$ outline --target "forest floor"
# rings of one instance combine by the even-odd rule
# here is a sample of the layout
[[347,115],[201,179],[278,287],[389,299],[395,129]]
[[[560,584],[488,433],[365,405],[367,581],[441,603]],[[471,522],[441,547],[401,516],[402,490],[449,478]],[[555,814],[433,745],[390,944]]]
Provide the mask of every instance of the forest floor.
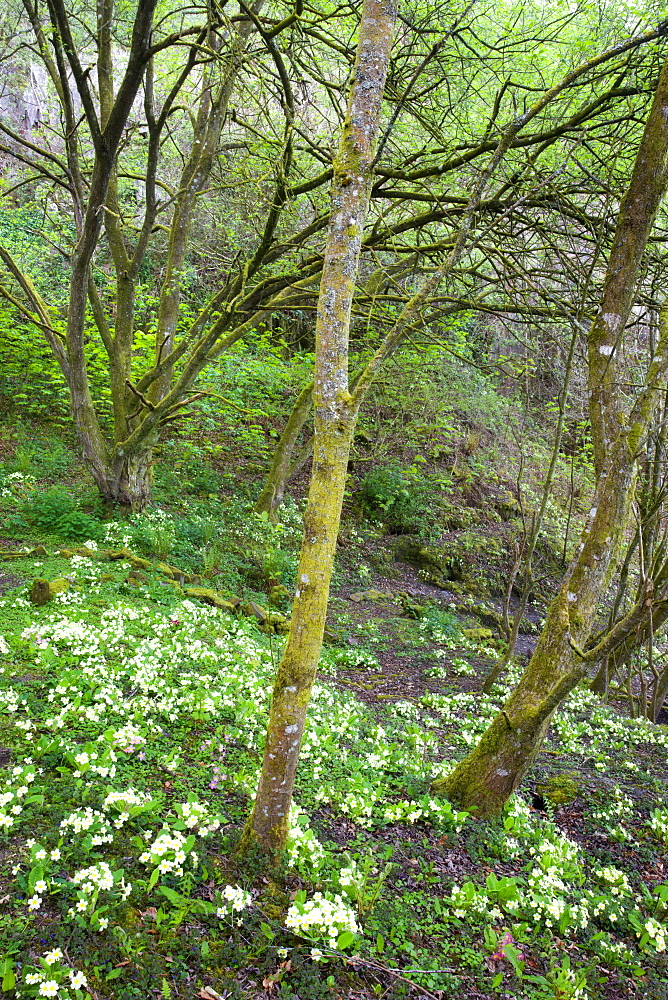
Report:
[[[4,711],[0,755],[0,812],[7,840],[0,850],[0,950],[7,996],[81,996],[82,975],[93,998],[299,998],[444,997],[454,990],[473,998],[667,999],[668,728],[637,720],[579,690],[562,708],[532,769],[505,813],[494,822],[477,821],[428,796],[429,780],[466,752],[498,708],[521,665],[516,663],[488,699],[480,694],[481,681],[499,656],[494,623],[501,602],[425,582],[424,573],[396,557],[396,540],[377,531],[350,527],[343,537],[320,676],[304,741],[290,851],[281,870],[268,873],[261,857],[240,858],[234,850],[258,773],[271,678],[283,638],[190,597],[151,560],[139,571],[127,561],[105,559],[105,547],[63,551],[49,535],[3,539],[0,560],[0,708]],[[35,577],[66,580],[68,587],[41,608],[27,600]],[[543,608],[536,604],[524,622],[519,661],[532,651]],[[314,898],[319,907],[309,926],[304,917]]]

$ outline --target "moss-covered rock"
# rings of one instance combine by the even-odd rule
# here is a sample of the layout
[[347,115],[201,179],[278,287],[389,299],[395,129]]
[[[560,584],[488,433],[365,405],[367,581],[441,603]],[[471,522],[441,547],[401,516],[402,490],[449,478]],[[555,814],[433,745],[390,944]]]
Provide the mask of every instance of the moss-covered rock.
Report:
[[395,547],[395,553],[397,558],[417,567],[420,571],[420,575],[425,581],[443,589],[448,589],[448,584],[453,581],[461,581],[463,577],[463,570],[461,558],[449,547],[439,548],[426,546],[413,539],[402,539]]
[[70,586],[69,580],[63,578],[59,578],[49,581],[44,578],[35,578],[32,583],[29,595],[30,601],[37,606],[43,606],[55,597],[57,594],[68,590]]
[[223,597],[214,590],[209,588],[186,586],[183,590],[184,594],[191,599],[198,600],[210,605],[232,613],[236,612],[237,604]]

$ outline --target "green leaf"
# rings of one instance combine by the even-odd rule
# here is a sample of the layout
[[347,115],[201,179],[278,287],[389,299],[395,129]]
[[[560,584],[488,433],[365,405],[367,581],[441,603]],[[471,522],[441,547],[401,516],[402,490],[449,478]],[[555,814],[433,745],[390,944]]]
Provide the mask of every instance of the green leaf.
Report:
[[503,980],[503,973],[501,972],[495,975],[492,981],[491,985],[493,989],[497,989],[501,984]]
[[265,937],[270,941],[274,940],[275,935],[274,931],[268,923],[263,922],[261,925],[261,930]]
[[156,884],[158,880],[160,872],[157,866],[153,871],[151,875],[147,886],[147,890],[152,889]]
[[105,977],[105,981],[109,981],[113,980],[117,978],[122,974],[123,970],[122,968],[115,968]]
[[348,931],[344,931],[338,936],[337,941],[337,949],[344,950],[349,947],[353,944],[355,940],[355,936],[352,932]]
[[379,933],[376,939],[376,952],[380,955],[382,955],[384,951],[384,940],[383,935]]
[[13,970],[13,961],[8,955],[4,960],[1,967],[2,968],[3,976],[1,987],[3,992],[6,992],[14,989],[15,983],[15,974]]
[[180,906],[187,904],[187,900],[181,895],[171,888],[164,886],[160,886],[159,890],[170,902],[176,906]]

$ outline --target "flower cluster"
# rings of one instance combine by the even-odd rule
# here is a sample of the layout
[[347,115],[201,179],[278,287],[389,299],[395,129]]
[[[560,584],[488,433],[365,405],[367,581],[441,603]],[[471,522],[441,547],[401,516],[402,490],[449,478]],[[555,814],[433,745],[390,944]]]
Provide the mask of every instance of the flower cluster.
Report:
[[668,846],[668,809],[657,807],[652,812],[649,823],[649,827],[658,839]]
[[290,812],[290,826],[286,844],[287,859],[290,866],[306,876],[311,878],[321,870],[325,855],[325,851],[322,845],[308,825],[308,818],[294,800]]
[[339,895],[324,895],[320,892],[316,892],[311,900],[302,899],[303,894],[298,894],[288,911],[284,925],[297,934],[312,940],[325,941],[331,948],[336,948],[339,936],[346,931],[356,935],[359,929],[353,911]]
[[[249,907],[252,902],[251,894],[245,891],[238,886],[227,885],[222,891],[221,896],[216,911],[218,917],[223,918],[241,912]],[[237,923],[240,925],[242,921],[238,918]]]
[[87,806],[82,809],[76,810],[62,819],[60,823],[60,829],[66,833],[70,828],[76,834],[86,833],[90,840],[91,847],[113,842],[113,831],[104,813]]
[[404,800],[387,805],[383,812],[383,817],[386,822],[405,822],[411,824],[421,820],[431,822],[436,826],[443,827],[460,831],[469,815],[466,811],[456,811],[447,799],[436,799],[426,795],[417,801],[410,801]]
[[185,827],[191,830],[196,828],[200,837],[205,837],[214,832],[220,827],[220,817],[210,815],[210,806],[206,803],[202,803],[192,796],[189,801],[175,805],[175,810]]
[[105,930],[109,922],[108,917],[102,915],[108,907],[103,907],[96,913],[100,891],[105,891],[112,894],[117,901],[127,899],[132,891],[132,883],[126,883],[122,871],[112,871],[108,863],[102,861],[94,865],[76,872],[72,877],[72,881],[78,888],[76,905],[68,910],[68,917],[79,923],[84,923],[84,917],[88,916],[91,928],[97,931]]
[[56,947],[43,955],[39,960],[39,967],[33,966],[24,967],[22,992],[15,995],[38,997],[57,997],[61,1000],[67,1000],[72,997],[81,997],[81,991],[87,987],[87,978],[83,972],[73,969],[63,964],[64,955],[62,950]]
[[668,938],[668,927],[652,917],[644,922],[644,929],[645,935],[637,934],[642,939],[646,935],[656,951],[660,953],[666,951],[666,945]]
[[173,872],[179,876],[183,876],[183,865],[190,848],[186,837],[178,830],[163,829],[158,834],[148,850],[141,854],[139,860],[143,863],[150,863],[156,865],[160,874]]

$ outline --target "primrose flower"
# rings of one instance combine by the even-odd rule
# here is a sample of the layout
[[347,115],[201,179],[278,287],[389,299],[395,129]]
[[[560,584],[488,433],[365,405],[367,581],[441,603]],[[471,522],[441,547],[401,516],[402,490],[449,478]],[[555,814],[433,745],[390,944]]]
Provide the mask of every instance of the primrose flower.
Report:
[[83,973],[79,971],[75,973],[72,971],[69,972],[70,982],[71,988],[78,990],[87,985],[87,978]]
[[52,997],[57,996],[59,989],[58,983],[54,980],[49,980],[44,982],[40,985],[39,992],[39,996]]
[[27,901],[28,909],[32,911],[40,908],[42,902],[42,898],[38,895],[34,895]]
[[44,960],[48,966],[53,964],[63,958],[63,953],[60,948],[56,948],[51,951],[46,953],[44,956]]

